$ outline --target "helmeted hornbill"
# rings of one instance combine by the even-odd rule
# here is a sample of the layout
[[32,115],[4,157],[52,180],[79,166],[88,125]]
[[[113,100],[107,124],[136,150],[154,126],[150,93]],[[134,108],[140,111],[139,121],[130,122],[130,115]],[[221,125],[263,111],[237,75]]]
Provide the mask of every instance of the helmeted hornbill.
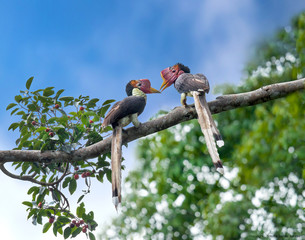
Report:
[[147,93],[160,93],[159,91],[151,87],[150,81],[147,79],[141,79],[139,80],[131,80],[126,86],[126,92],[128,96],[121,101],[115,103],[106,116],[103,121],[102,128],[104,128],[109,125],[112,125],[113,129],[112,143],[111,148],[111,157],[112,179],[112,196],[113,202],[116,208],[121,202],[121,169],[122,147],[122,127],[127,126],[131,121],[135,127],[139,127],[140,123],[138,120],[138,116],[142,113],[145,107],[146,103]]
[[203,132],[208,150],[211,157],[214,165],[217,171],[223,174],[224,172],[221,160],[220,160],[215,141],[216,138],[217,145],[220,147],[224,145],[224,142],[219,132],[213,119],[207,103],[205,98],[205,94],[209,92],[209,83],[206,77],[202,74],[191,74],[189,68],[180,63],[178,63],[173,66],[165,69],[161,71],[161,76],[163,80],[160,90],[162,91],[168,87],[173,84],[179,93],[181,93],[181,102],[183,106],[187,106],[186,101],[186,96],[193,96],[194,98],[195,106],[202,132]]

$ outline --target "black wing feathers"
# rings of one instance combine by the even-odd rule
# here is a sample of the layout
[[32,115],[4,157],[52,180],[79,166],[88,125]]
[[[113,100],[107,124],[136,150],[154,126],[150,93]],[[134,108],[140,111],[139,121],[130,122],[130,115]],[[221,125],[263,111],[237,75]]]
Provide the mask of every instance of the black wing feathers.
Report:
[[107,126],[111,124],[115,124],[117,122],[121,119],[129,115],[136,113],[139,115],[142,113],[145,107],[146,103],[145,99],[143,97],[135,96],[130,96],[116,103],[115,103],[104,119],[103,126]]
[[185,73],[181,75],[180,75],[176,81],[175,83],[175,87],[179,93],[186,93],[192,91],[197,91],[201,89],[205,92],[208,93],[209,91],[209,84],[207,78],[202,74],[195,74]]

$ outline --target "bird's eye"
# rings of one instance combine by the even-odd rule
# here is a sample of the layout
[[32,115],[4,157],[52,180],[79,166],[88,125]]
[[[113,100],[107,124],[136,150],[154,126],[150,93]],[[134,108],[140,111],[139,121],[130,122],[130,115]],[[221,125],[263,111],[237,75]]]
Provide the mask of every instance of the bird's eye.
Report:
[[141,85],[141,83],[138,83],[139,88]]
[[173,68],[172,72],[176,72],[175,68],[174,70]]

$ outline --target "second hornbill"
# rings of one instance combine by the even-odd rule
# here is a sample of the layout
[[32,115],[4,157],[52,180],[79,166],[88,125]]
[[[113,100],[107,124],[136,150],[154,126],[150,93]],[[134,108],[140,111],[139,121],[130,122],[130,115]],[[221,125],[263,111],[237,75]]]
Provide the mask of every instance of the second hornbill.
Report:
[[112,125],[113,131],[112,141],[111,148],[111,157],[112,179],[112,197],[116,210],[121,201],[121,169],[122,147],[122,128],[126,126],[132,122],[135,127],[139,127],[140,123],[138,120],[138,116],[142,113],[145,107],[147,98],[146,94],[151,93],[160,93],[159,91],[151,87],[150,81],[147,79],[141,79],[139,80],[131,80],[126,86],[126,92],[128,96],[121,101],[115,103],[106,116],[103,121],[102,128],[104,128],[109,125]]
[[216,170],[222,174],[224,173],[223,166],[219,156],[215,142],[216,138],[217,145],[220,147],[224,145],[224,142],[219,132],[213,119],[207,103],[206,101],[205,94],[209,92],[209,83],[206,77],[202,74],[191,74],[189,68],[180,63],[178,63],[173,66],[165,69],[161,71],[161,76],[163,80],[160,90],[163,91],[168,87],[173,84],[179,93],[181,93],[181,102],[183,106],[187,106],[186,101],[186,96],[193,96],[196,110],[198,116],[198,120],[205,138],[206,144]]

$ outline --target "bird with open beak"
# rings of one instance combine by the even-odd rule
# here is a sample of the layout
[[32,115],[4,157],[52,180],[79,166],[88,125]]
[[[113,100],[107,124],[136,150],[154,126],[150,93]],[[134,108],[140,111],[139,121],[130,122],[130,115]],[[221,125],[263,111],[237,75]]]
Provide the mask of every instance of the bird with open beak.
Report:
[[122,148],[122,128],[126,126],[132,122],[135,127],[139,127],[140,123],[138,120],[138,116],[142,113],[145,107],[147,98],[146,94],[155,93],[160,93],[159,91],[151,87],[151,82],[147,79],[142,79],[138,80],[131,80],[126,86],[126,92],[128,97],[125,98],[121,101],[115,103],[108,113],[104,119],[102,126],[103,130],[107,125],[112,125],[113,129],[112,143],[111,148],[111,157],[112,179],[112,197],[116,210],[121,201],[121,170]]
[[173,66],[166,68],[161,71],[161,75],[163,82],[160,88],[160,92],[164,90],[173,84],[177,90],[181,95],[181,104],[187,108],[186,100],[186,96],[190,96],[194,97],[194,101],[196,110],[198,117],[198,121],[200,125],[205,138],[206,144],[216,170],[222,174],[224,173],[223,166],[219,156],[215,142],[216,139],[218,147],[222,147],[224,143],[220,134],[213,119],[207,103],[206,101],[205,94],[209,92],[209,83],[206,77],[202,74],[191,74],[189,68],[181,63],[178,63]]

